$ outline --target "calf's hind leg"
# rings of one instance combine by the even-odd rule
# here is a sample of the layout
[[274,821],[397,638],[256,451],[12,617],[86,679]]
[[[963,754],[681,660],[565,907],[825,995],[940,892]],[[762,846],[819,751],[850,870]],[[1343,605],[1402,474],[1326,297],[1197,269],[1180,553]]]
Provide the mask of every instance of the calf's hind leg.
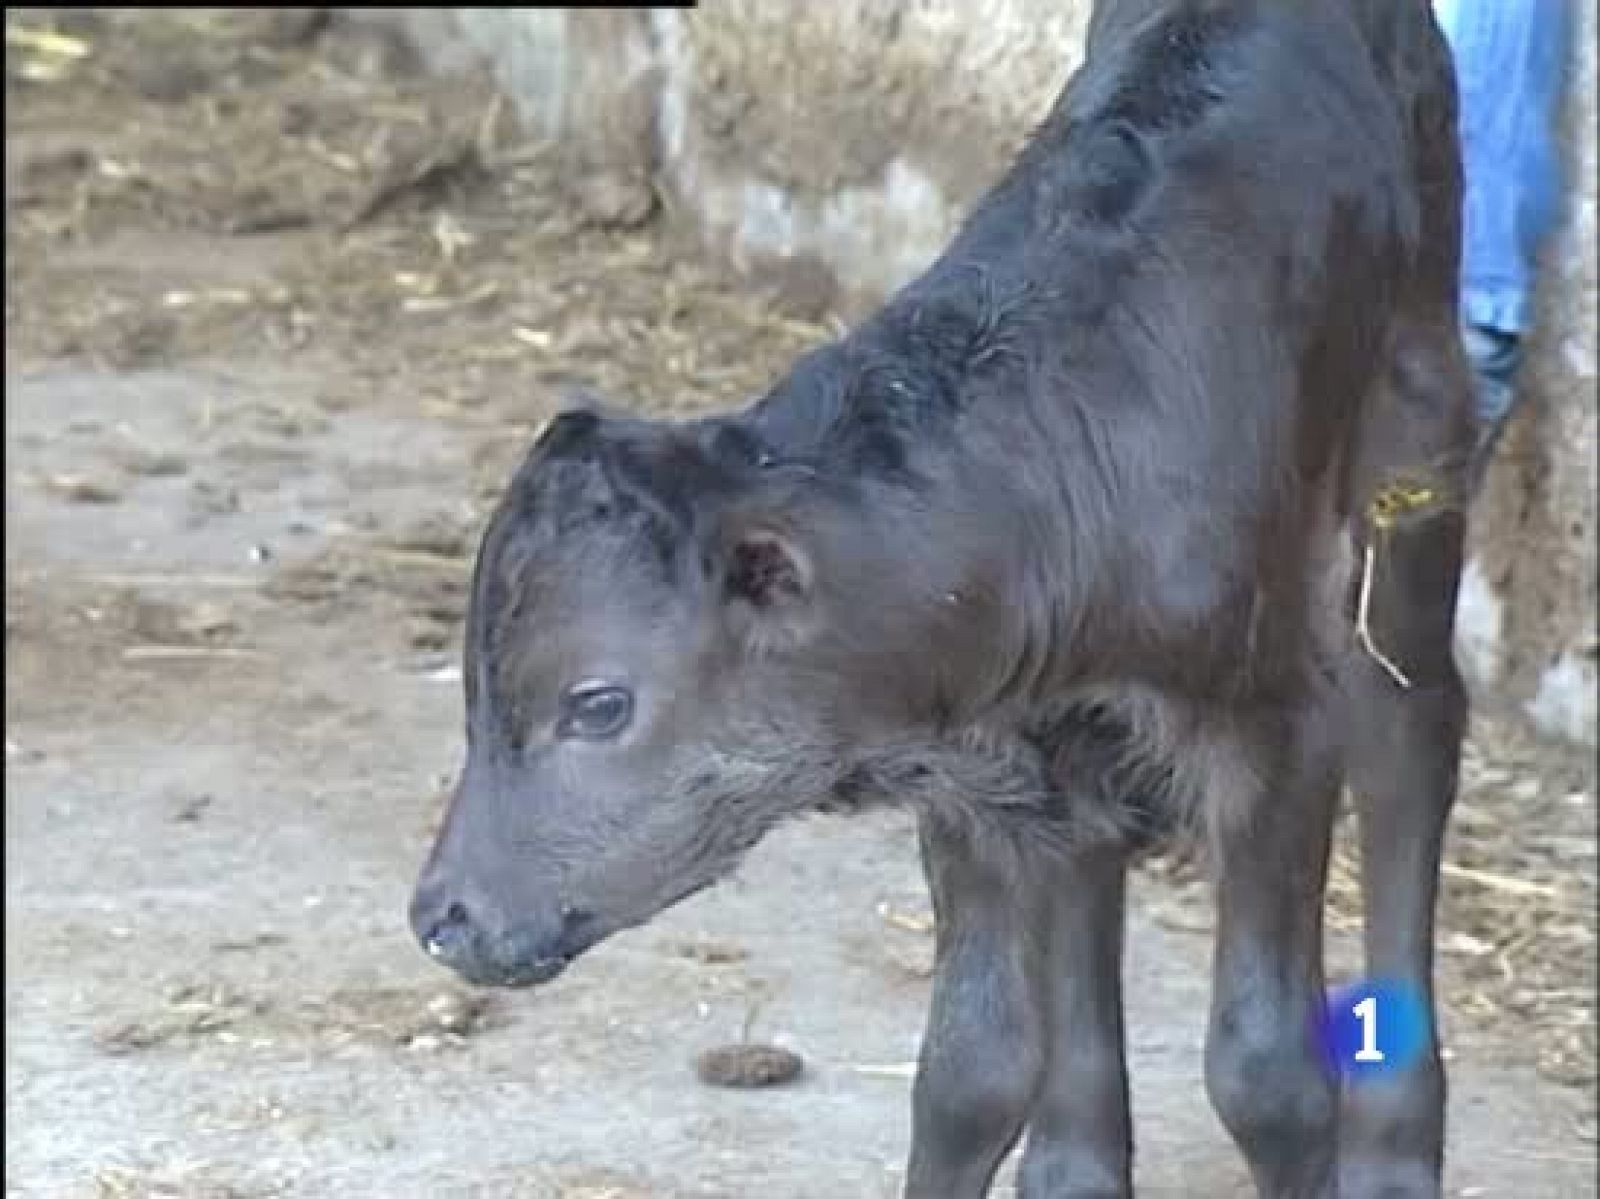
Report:
[[993,861],[994,847],[965,829],[954,829],[928,816],[919,827],[923,862],[937,918],[937,962],[930,1010],[913,1091],[912,1147],[905,1192],[906,1199],[977,1199],[986,1194],[994,1174],[1020,1135],[1043,1073],[1044,1046],[1039,983],[1042,946],[1030,911],[1032,890],[1012,861]]
[[[1382,533],[1374,552],[1368,622],[1373,641],[1404,675],[1403,684],[1368,655],[1352,660],[1347,683],[1352,715],[1349,778],[1359,813],[1367,975],[1401,983],[1416,995],[1426,1014],[1425,1044],[1415,1064],[1397,1074],[1354,1081],[1347,1089],[1341,1153],[1341,1199],[1433,1199],[1440,1194],[1446,1082],[1437,1041],[1433,987],[1434,915],[1445,826],[1454,798],[1468,702],[1453,657],[1454,614],[1466,523],[1458,503],[1445,502],[1413,514]],[[1402,341],[1375,419],[1372,459],[1362,464],[1363,492],[1371,496],[1394,469],[1427,462],[1441,475],[1436,489],[1442,500],[1460,499],[1463,484],[1454,472],[1469,438],[1470,379],[1452,326],[1441,320],[1434,331],[1412,330]]]

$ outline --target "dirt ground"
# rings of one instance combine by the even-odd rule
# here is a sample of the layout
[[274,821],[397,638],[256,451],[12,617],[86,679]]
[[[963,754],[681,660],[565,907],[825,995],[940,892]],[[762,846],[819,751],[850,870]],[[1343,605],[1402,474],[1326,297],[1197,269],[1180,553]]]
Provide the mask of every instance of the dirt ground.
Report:
[[[268,1196],[643,1198],[894,1196],[907,1133],[907,1077],[927,996],[931,924],[904,819],[811,820],[776,835],[736,879],[596,951],[550,988],[510,995],[461,988],[418,953],[404,925],[405,901],[459,751],[458,628],[476,529],[534,427],[573,389],[676,415],[749,399],[798,352],[838,326],[803,290],[739,283],[672,238],[664,199],[613,180],[563,178],[550,149],[524,141],[481,82],[423,80],[394,46],[306,11],[10,10],[6,54],[6,1195],[81,1199],[264,1199]],[[1530,744],[1488,714],[1476,720],[1449,857],[1440,934],[1445,1029],[1453,1070],[1450,1195],[1539,1199],[1595,1193],[1595,775],[1587,760]],[[1127,969],[1142,1195],[1243,1195],[1241,1171],[1202,1095],[1200,1064],[1210,915],[1200,886],[1175,869],[1139,876]],[[747,1036],[793,1048],[806,1062],[797,1082],[761,1092],[711,1089],[694,1076],[698,1051]],[[1341,849],[1329,904],[1335,976],[1352,972],[1353,872]]]

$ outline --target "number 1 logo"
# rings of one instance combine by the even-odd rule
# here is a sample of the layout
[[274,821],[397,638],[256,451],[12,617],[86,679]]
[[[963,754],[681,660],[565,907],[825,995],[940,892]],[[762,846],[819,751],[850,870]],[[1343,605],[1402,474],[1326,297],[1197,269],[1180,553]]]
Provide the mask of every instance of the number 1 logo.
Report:
[[1429,1050],[1432,1040],[1428,1010],[1418,990],[1404,984],[1385,980],[1364,980],[1335,992],[1324,1007],[1317,1022],[1317,1038],[1328,1067],[1351,1078],[1372,1077],[1403,1072]]
[[1376,996],[1369,996],[1353,1006],[1352,1011],[1361,1022],[1361,1048],[1353,1055],[1353,1061],[1361,1063],[1383,1063],[1386,1059],[1384,1053],[1377,1048],[1377,1033],[1378,1001]]

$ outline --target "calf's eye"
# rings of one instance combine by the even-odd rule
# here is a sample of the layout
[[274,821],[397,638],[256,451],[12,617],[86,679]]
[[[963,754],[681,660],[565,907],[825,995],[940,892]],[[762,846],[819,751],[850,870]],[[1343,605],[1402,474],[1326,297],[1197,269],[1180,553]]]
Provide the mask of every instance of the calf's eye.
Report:
[[607,684],[583,683],[570,688],[563,696],[557,731],[562,739],[605,740],[619,735],[630,722],[633,709],[633,696],[627,689]]

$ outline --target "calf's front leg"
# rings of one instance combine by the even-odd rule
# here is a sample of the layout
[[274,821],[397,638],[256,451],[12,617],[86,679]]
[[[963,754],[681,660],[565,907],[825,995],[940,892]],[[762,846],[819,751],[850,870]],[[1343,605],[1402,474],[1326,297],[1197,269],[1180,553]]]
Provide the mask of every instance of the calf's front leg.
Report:
[[1086,847],[1053,863],[1043,899],[1048,950],[1046,987],[1047,1051],[1045,1076],[1032,1109],[1020,1172],[1021,1199],[1125,1199],[1132,1194],[1131,1164],[1132,1148],[1121,983],[1127,853],[1116,845]]
[[1246,1158],[1261,1199],[1330,1199],[1334,1196],[1338,1106],[1336,1082],[1320,1058],[1313,1029],[1323,1000],[1322,904],[1331,829],[1339,781],[1337,757],[1312,715],[1291,716],[1292,732],[1274,731],[1275,750],[1258,755],[1243,777],[1256,779],[1248,794],[1212,797],[1226,805],[1243,800],[1244,807],[1218,812],[1214,830],[1218,900],[1212,999],[1206,1049],[1206,1083],[1214,1108]]
[[1030,912],[1033,886],[1017,869],[1013,855],[998,856],[994,845],[964,829],[954,829],[929,816],[919,826],[922,857],[937,920],[937,960],[931,1005],[913,1089],[912,1145],[905,1191],[906,1199],[980,1199],[1021,1132],[1043,1075],[1045,1055],[1040,988],[1041,942]]

